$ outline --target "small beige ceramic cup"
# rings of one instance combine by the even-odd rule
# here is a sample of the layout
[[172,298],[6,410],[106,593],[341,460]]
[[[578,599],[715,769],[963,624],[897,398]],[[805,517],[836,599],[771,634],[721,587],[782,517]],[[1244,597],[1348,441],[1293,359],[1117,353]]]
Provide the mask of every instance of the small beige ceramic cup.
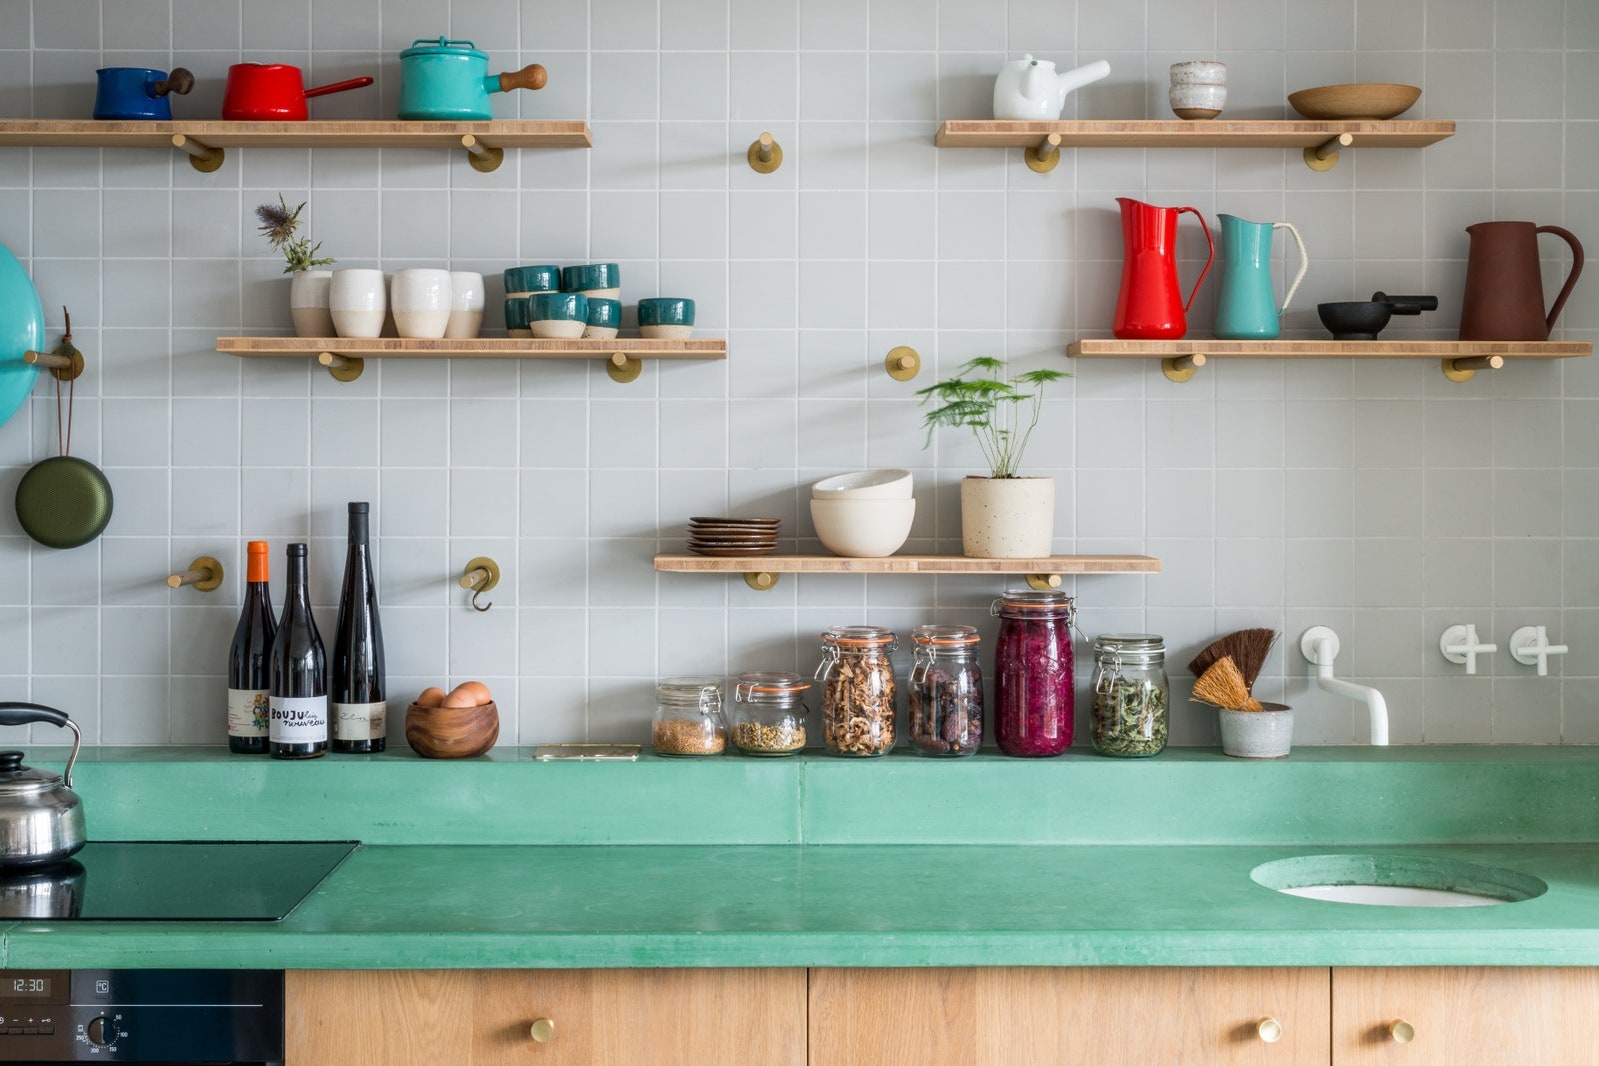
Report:
[[1169,99],[1173,112],[1181,118],[1192,120],[1212,119],[1221,114],[1227,99],[1227,64],[1216,61],[1188,61],[1171,65]]

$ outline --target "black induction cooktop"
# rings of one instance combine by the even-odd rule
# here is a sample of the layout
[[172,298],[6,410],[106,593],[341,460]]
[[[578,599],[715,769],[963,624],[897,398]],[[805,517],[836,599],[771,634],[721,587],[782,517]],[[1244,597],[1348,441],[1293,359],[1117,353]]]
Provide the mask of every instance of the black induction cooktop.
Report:
[[354,841],[282,842],[156,842],[90,842],[69,860],[32,870],[0,872],[0,920],[167,921],[278,921],[284,918],[360,845]]

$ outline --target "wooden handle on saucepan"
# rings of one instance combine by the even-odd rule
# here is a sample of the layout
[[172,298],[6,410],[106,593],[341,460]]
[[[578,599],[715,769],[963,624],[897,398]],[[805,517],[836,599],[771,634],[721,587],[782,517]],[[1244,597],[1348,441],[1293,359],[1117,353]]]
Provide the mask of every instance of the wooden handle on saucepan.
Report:
[[535,63],[527,66],[518,71],[501,73],[498,77],[500,91],[506,92],[520,88],[535,90],[542,88],[547,82],[547,71],[542,65]]
[[172,70],[165,79],[156,82],[152,88],[155,95],[159,97],[171,93],[181,95],[186,95],[192,90],[195,84],[195,77],[187,68],[176,67]]

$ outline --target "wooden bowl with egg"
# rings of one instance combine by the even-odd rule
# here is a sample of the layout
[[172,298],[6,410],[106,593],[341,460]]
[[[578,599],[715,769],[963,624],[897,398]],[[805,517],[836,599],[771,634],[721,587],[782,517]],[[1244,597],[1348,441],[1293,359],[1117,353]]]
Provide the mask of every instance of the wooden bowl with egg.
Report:
[[409,746],[422,757],[443,759],[464,758],[482,754],[494,746],[499,734],[497,707],[487,687],[479,682],[463,682],[448,694],[437,688],[426,689],[409,706],[406,713],[405,736]]

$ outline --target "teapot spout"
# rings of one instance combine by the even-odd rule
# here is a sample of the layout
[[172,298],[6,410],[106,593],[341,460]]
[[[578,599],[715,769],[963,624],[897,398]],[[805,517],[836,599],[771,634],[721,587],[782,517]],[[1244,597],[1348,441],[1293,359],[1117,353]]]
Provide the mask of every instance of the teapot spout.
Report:
[[1026,100],[1038,104],[1053,100],[1058,90],[1053,77],[1053,64],[1043,64],[1028,54],[1023,69],[1019,88],[1021,96]]
[[1063,101],[1065,96],[1074,90],[1107,77],[1111,71],[1110,64],[1102,59],[1060,74],[1058,78],[1059,92]]

